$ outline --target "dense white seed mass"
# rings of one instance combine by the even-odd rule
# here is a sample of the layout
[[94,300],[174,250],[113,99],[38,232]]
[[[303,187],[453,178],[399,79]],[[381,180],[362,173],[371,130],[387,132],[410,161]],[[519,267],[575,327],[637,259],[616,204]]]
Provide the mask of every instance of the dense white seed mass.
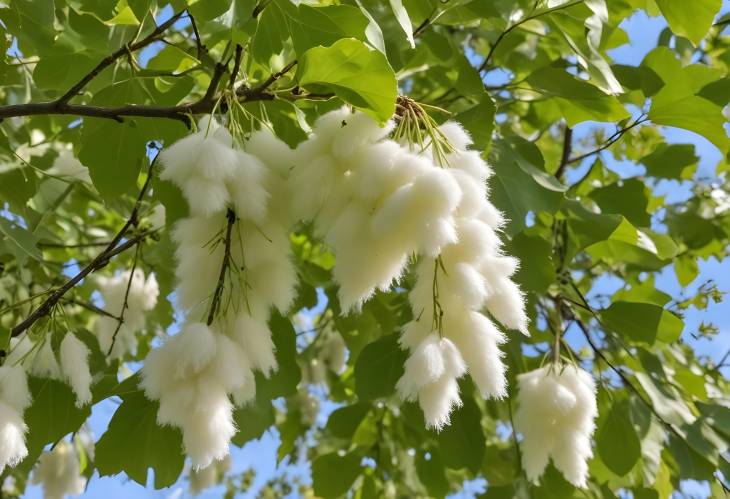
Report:
[[[160,401],[157,422],[182,428],[184,448],[196,471],[228,456],[230,440],[236,432],[233,416],[233,407],[249,403],[255,396],[254,369],[267,376],[277,369],[275,350],[268,324],[272,307],[284,313],[293,301],[297,276],[292,262],[289,238],[290,216],[286,209],[287,189],[286,177],[290,169],[291,150],[267,129],[255,132],[242,150],[237,146],[228,131],[212,120],[203,120],[199,125],[200,131],[177,142],[161,153],[163,175],[181,188],[189,204],[191,216],[178,222],[172,233],[176,246],[177,302],[186,315],[186,321],[181,330],[148,355],[143,370],[142,385],[148,397]],[[217,305],[213,302],[224,261],[228,262]]]
[[489,201],[486,182],[492,172],[477,151],[468,150],[472,140],[459,124],[448,122],[440,128],[452,147],[440,156],[434,150],[387,140],[393,124],[380,128],[368,115],[343,108],[319,117],[310,138],[295,149],[295,166],[290,177],[293,212],[314,224],[315,235],[322,238],[337,256],[332,275],[339,286],[338,298],[343,311],[358,310],[378,289],[387,290],[400,279],[412,255],[418,255],[416,285],[409,296],[415,320],[404,328],[401,344],[413,352],[398,387],[402,397],[418,400],[425,414],[427,426],[439,429],[448,423],[451,411],[460,404],[457,379],[468,369],[484,397],[503,397],[506,392],[505,368],[499,346],[506,338],[483,312],[487,311],[506,327],[527,333],[527,320],[521,291],[511,278],[517,268],[517,260],[503,254],[498,233],[505,219]]
[[67,496],[75,496],[83,494],[87,479],[80,474],[79,457],[71,444],[66,441],[61,441],[51,451],[43,453],[39,459],[33,474],[32,483],[42,485],[45,499],[62,499]]
[[88,358],[89,352],[88,347],[71,332],[67,331],[63,335],[60,345],[58,356],[53,352],[51,338],[53,333],[49,332],[35,343],[28,335],[24,335],[11,341],[11,349],[6,361],[6,365],[22,367],[25,371],[34,376],[53,379],[65,382],[70,386],[76,397],[76,405],[80,407],[91,402],[91,394],[90,390],[91,378]]
[[27,456],[28,452],[26,446],[25,435],[28,429],[23,420],[23,414],[25,410],[31,403],[31,396],[29,391],[25,372],[21,366],[15,365],[7,361],[0,369],[0,473],[2,473],[6,466],[14,466]]
[[[127,271],[111,276],[101,276],[96,278],[97,285],[104,303],[104,310],[119,318],[124,310],[124,321],[121,326],[115,318],[106,316],[98,317],[94,327],[94,331],[98,339],[101,350],[105,353],[111,348],[111,358],[121,358],[128,353],[136,354],[138,341],[136,335],[145,329],[146,325],[145,314],[156,307],[159,294],[159,288],[154,272],[145,277],[144,271],[140,269],[135,269],[134,273]],[[125,296],[127,305],[124,309]]]
[[[527,321],[522,293],[511,278],[517,268],[517,260],[503,254],[498,232],[504,222],[501,213],[488,201],[487,180],[492,172],[476,151],[466,150],[472,144],[469,135],[457,124],[448,122],[440,128],[455,150],[446,155],[446,165],[432,165],[431,169],[448,178],[449,183],[438,177],[428,192],[433,196],[438,186],[444,189],[442,212],[438,219],[447,222],[440,234],[432,222],[422,225],[420,231],[429,233],[433,244],[419,246],[421,257],[416,266],[416,282],[409,296],[414,318],[402,331],[401,344],[412,352],[398,386],[401,396],[418,400],[424,413],[427,426],[438,430],[448,423],[452,410],[460,405],[457,379],[468,371],[484,398],[500,398],[506,395],[506,369],[499,346],[506,341],[505,336],[483,312],[487,311],[505,326],[527,334]],[[442,345],[447,345],[452,368],[435,371],[444,357]],[[392,210],[387,219],[392,220],[402,208]],[[411,215],[403,224],[417,227]]]
[[89,348],[71,332],[66,332],[60,346],[60,352],[61,370],[63,373],[66,381],[71,387],[76,397],[76,404],[78,408],[91,402],[92,395],[90,390],[92,380],[89,367]]
[[550,459],[567,480],[577,487],[587,487],[588,461],[592,456],[591,440],[595,427],[595,419],[598,414],[597,410],[595,381],[589,373],[571,364],[562,366],[550,365],[518,376],[518,405],[514,420],[515,430],[524,435],[520,445],[522,453],[522,465],[529,480],[536,481],[542,475]]

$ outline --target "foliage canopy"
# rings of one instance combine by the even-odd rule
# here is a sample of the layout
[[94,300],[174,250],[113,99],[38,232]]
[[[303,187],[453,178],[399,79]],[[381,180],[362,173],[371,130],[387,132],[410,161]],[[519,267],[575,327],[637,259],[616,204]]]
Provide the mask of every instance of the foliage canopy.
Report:
[[[505,348],[511,395],[502,401],[483,401],[468,379],[461,382],[463,405],[443,432],[425,431],[417,404],[400,402],[394,392],[406,355],[398,346],[397,334],[410,314],[402,288],[375,295],[359,313],[341,314],[332,275],[334,256],[302,225],[291,236],[300,281],[295,304],[288,316],[274,316],[271,322],[280,370],[269,379],[257,378],[257,402],[234,413],[240,430],[233,441],[238,447],[275,427],[280,435],[279,460],[304,456],[311,462],[313,493],[332,498],[353,490],[356,497],[443,497],[477,476],[487,479],[486,497],[615,497],[624,490],[636,497],[668,497],[685,480],[707,481],[714,497],[724,496],[730,476],[730,389],[721,363],[695,352],[695,340],[719,334],[710,322],[687,331],[682,314],[723,299],[713,282],[696,282],[702,262],[711,258],[726,262],[730,225],[727,161],[721,161],[712,179],[697,178],[698,153],[692,144],[668,143],[662,127],[676,127],[701,135],[726,156],[730,150],[725,111],[730,99],[730,15],[720,16],[721,0],[390,0],[349,0],[294,3],[289,0],[114,0],[12,0],[0,3],[0,97],[0,349],[7,353],[12,337],[40,338],[60,328],[73,331],[92,351],[93,405],[112,399],[121,402],[104,434],[96,436],[96,453],[84,457],[83,475],[125,473],[144,486],[149,468],[154,471],[154,487],[170,486],[184,469],[180,432],[155,423],[156,404],[145,397],[130,371],[157,343],[154,338],[174,324],[171,227],[187,210],[179,189],[157,177],[150,158],[186,133],[199,114],[228,112],[223,93],[236,96],[244,134],[266,122],[291,147],[304,140],[315,118],[346,103],[385,124],[394,114],[399,93],[421,102],[438,122],[452,117],[467,129],[496,172],[490,181],[491,200],[511,220],[504,230],[508,252],[523,261],[515,279],[527,294],[531,337],[511,333]],[[577,490],[551,467],[539,485],[528,483],[520,467],[517,437],[510,431],[517,374],[538,367],[563,335],[562,355],[583,365],[597,379],[599,414],[588,490]],[[108,362],[91,330],[101,311],[93,276],[133,268],[156,273],[161,299],[149,315],[136,354]],[[19,494],[44,447],[80,430],[92,407],[76,407],[71,389],[59,381],[31,377],[32,404],[26,412],[29,455],[18,467],[5,469]],[[324,424],[312,426],[303,416],[310,401],[298,388],[304,371],[320,354],[322,332],[341,334],[350,353],[343,374],[326,373],[324,397],[336,405]],[[634,65],[614,64],[607,52],[629,42],[621,23],[639,10],[669,23],[648,55]],[[69,150],[88,168],[92,184],[69,181],[48,171],[58,156]],[[692,186],[687,199],[671,204],[658,192],[666,179]],[[674,273],[683,291],[673,295],[656,288],[656,279]],[[639,166],[640,174],[620,175],[608,166],[620,160]],[[292,328],[303,310],[319,307],[309,326]],[[621,282],[615,294],[601,295],[605,275]],[[165,226],[153,223],[154,206],[165,206]],[[230,489],[245,488],[246,480],[228,479]]]

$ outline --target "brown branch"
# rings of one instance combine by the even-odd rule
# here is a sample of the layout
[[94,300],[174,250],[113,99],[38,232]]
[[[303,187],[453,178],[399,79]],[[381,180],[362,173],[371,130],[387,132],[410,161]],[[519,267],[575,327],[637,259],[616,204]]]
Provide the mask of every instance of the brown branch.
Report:
[[122,307],[117,325],[113,334],[111,342],[106,355],[111,355],[118,334],[124,321],[125,312],[128,307],[129,294],[136,269],[139,257],[140,245],[137,245],[135,251],[133,262],[126,288]]
[[647,116],[642,115],[629,125],[623,128],[618,130],[599,146],[593,150],[568,159],[566,163],[569,164],[582,161],[582,160],[597,154],[607,149],[620,140],[623,136],[626,133],[637,126],[649,120]]
[[685,437],[670,423],[663,418],[657,411],[652,403],[644,397],[644,396],[623,371],[614,365],[592,340],[589,330],[586,324],[579,318],[571,312],[572,318],[581,330],[589,345],[596,355],[602,359],[607,364],[609,368],[617,374],[627,388],[629,388],[660,422],[676,436],[681,440],[686,442]]
[[72,298],[65,298],[65,297],[61,299],[66,303],[73,305],[77,305],[87,309],[99,315],[109,317],[118,321],[123,322],[123,318],[118,316],[91,303],[82,301],[76,300]]
[[551,13],[571,7],[580,3],[584,0],[575,0],[570,2],[569,2],[536,14],[533,13],[518,21],[504,30],[500,34],[490,48],[484,60],[478,69],[478,73],[485,71],[489,65],[496,49],[506,36],[516,28],[529,21]]
[[155,28],[151,33],[141,40],[135,42],[131,41],[126,43],[117,50],[105,58],[78,82],[54,102],[55,105],[62,108],[66,104],[74,97],[92,80],[105,69],[114,63],[116,60],[125,55],[138,50],[150,44],[156,40],[158,36],[168,29],[171,26],[183,15],[185,11],[180,11],[163,23]]
[[239,72],[243,53],[243,47],[239,44],[237,44],[236,47],[233,70],[230,75],[229,84],[229,88],[233,89],[237,76]]
[[[112,119],[122,123],[122,118],[127,116],[164,118],[178,120],[188,125],[190,115],[199,114],[209,114],[214,110],[219,99],[214,96],[226,68],[224,64],[217,64],[209,86],[204,97],[194,102],[170,107],[160,106],[148,106],[130,105],[115,107],[103,107],[81,104],[69,104],[59,107],[56,102],[20,104],[16,105],[0,106],[0,120],[9,117],[40,115],[66,115],[85,116]],[[307,94],[293,94],[286,97],[280,96],[267,92],[268,88],[295,65],[295,60],[282,70],[269,76],[262,84],[252,89],[240,89],[237,95],[240,102],[266,101],[281,97],[291,100],[329,98],[333,95]],[[225,111],[225,102],[221,102],[220,108]]]
[[112,257],[139,243],[154,231],[146,231],[120,244],[130,228],[137,225],[140,208],[143,200],[147,192],[153,176],[153,168],[159,154],[150,162],[147,177],[138,196],[130,216],[123,226],[105,249],[94,258],[90,263],[48,296],[46,300],[11,330],[12,337],[18,336],[31,327],[36,321],[50,313],[57,302],[70,290],[89,274],[106,265]]
[[288,64],[281,70],[277,72],[273,73],[263,82],[259,85],[248,91],[244,92],[244,95],[256,95],[262,93],[285,74],[290,71],[293,67],[297,65],[298,61],[294,60]]
[[561,179],[568,164],[570,156],[572,152],[572,145],[573,129],[569,127],[566,122],[563,140],[563,145],[561,159],[558,169],[555,173],[555,177],[559,180]]
[[217,284],[212,298],[211,305],[206,323],[210,326],[212,324],[219,309],[225,283],[225,279],[226,273],[229,268],[231,260],[231,250],[232,230],[236,220],[236,214],[229,208],[226,213],[227,223],[224,242],[224,252]]
[[75,249],[82,248],[97,247],[108,246],[110,243],[110,241],[101,241],[99,242],[78,243],[72,244],[68,244],[48,242],[38,242],[37,246],[41,248],[64,249]]
[[208,51],[206,46],[202,42],[197,26],[196,22],[194,18],[188,8],[187,12],[187,16],[190,21],[192,29],[196,44],[197,52],[197,58],[202,61],[203,55]]

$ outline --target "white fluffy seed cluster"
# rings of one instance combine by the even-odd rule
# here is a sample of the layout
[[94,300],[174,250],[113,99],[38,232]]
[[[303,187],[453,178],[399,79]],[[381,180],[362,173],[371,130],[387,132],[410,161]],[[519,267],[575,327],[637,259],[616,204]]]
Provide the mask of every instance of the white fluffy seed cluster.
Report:
[[79,457],[71,444],[65,440],[58,443],[52,450],[41,455],[34,471],[32,480],[33,484],[42,484],[45,499],[62,499],[67,496],[77,496],[83,494],[86,483],[86,478],[80,475]]
[[543,473],[551,457],[556,469],[561,471],[567,480],[577,487],[587,487],[588,461],[592,456],[591,438],[595,428],[595,419],[598,414],[596,400],[596,388],[594,379],[589,373],[571,364],[562,366],[550,365],[518,376],[518,407],[514,419],[515,429],[524,436],[520,444],[522,452],[522,465],[529,480],[536,481]]
[[506,327],[528,334],[522,292],[510,278],[518,268],[518,260],[504,254],[498,233],[504,222],[502,215],[488,200],[487,181],[492,172],[477,151],[468,150],[472,140],[456,123],[447,123],[440,128],[454,149],[445,156],[447,167],[442,170],[450,179],[455,202],[448,219],[450,237],[439,248],[439,252],[423,255],[416,267],[416,282],[409,296],[414,318],[404,329],[400,343],[411,351],[404,374],[396,387],[405,399],[418,399],[428,427],[438,430],[449,424],[451,411],[461,404],[457,379],[468,371],[484,398],[503,398],[506,394],[506,369],[499,346],[506,341],[505,336],[482,311],[486,310]]
[[26,447],[25,436],[27,429],[23,419],[24,410],[31,404],[31,396],[29,391],[25,372],[21,366],[14,366],[6,361],[5,365],[0,368],[0,475],[7,466],[14,466],[27,456],[28,451]]
[[77,338],[73,332],[67,331],[63,336],[57,357],[53,351],[51,341],[52,334],[49,333],[43,338],[35,343],[27,334],[11,340],[11,350],[5,362],[6,365],[21,365],[30,374],[38,377],[54,379],[67,383],[75,394],[77,407],[81,407],[91,402],[92,398],[91,389],[92,379],[89,364],[89,357],[90,351],[84,342]]
[[[171,337],[159,348],[150,353],[145,362],[142,385],[147,395],[160,402],[157,422],[182,428],[185,449],[195,469],[204,468],[228,455],[230,441],[236,430],[232,415],[234,405],[243,405],[255,397],[254,369],[268,375],[278,367],[268,323],[271,307],[285,312],[294,298],[296,271],[290,259],[289,220],[285,202],[286,178],[292,151],[267,129],[253,133],[244,150],[236,147],[230,133],[213,120],[205,119],[199,123],[199,131],[177,142],[162,152],[160,158],[164,168],[161,177],[173,182],[181,188],[189,204],[190,217],[178,222],[172,236],[177,245],[177,303],[186,313],[186,321],[179,333]],[[236,218],[231,230],[228,265],[220,298],[220,312],[209,325],[207,320],[226,255],[225,237],[230,209]]]
[[[417,282],[409,297],[415,319],[405,328],[401,344],[412,352],[397,388],[405,399],[418,399],[425,415],[427,426],[439,429],[448,423],[451,410],[460,403],[457,381],[468,369],[485,397],[500,397],[505,395],[505,371],[499,348],[505,337],[481,311],[484,307],[505,326],[527,333],[527,319],[520,290],[510,279],[519,262],[502,253],[498,232],[504,221],[502,215],[488,200],[486,181],[491,172],[477,151],[468,150],[472,140],[457,123],[447,123],[440,128],[454,150],[446,155],[446,165],[438,164],[431,149],[421,151],[386,138],[392,130],[392,124],[381,129],[369,116],[345,108],[325,114],[315,125],[313,135],[295,150],[298,162],[291,175],[293,211],[306,220],[313,220],[316,235],[324,239],[337,256],[333,274],[339,286],[339,300],[343,310],[357,309],[377,290],[387,290],[402,277],[411,255],[418,254]],[[431,319],[438,316],[440,327]]]
[[[115,318],[106,316],[99,317],[94,328],[101,350],[106,354],[111,347],[111,358],[123,358],[127,353],[136,354],[138,343],[136,334],[144,330],[146,325],[145,314],[156,307],[159,294],[159,288],[154,272],[145,277],[144,270],[135,269],[133,275],[130,270],[111,276],[101,276],[96,278],[98,289],[104,302],[104,309],[118,318],[123,314],[124,322],[120,325]],[[127,306],[124,310],[125,297]]]

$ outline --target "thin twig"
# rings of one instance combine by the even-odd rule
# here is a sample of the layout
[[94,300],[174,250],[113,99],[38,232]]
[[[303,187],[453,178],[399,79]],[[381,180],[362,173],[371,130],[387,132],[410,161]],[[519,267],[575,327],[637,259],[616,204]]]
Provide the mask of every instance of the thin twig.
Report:
[[625,133],[648,120],[646,116],[642,115],[629,125],[617,131],[612,135],[601,145],[595,149],[586,153],[568,159],[566,163],[569,164],[582,161],[582,160],[597,154],[610,147],[619,140],[620,140]]
[[168,29],[171,26],[183,15],[185,11],[180,11],[163,23],[155,28],[151,33],[141,40],[134,42],[130,41],[105,58],[93,69],[53,103],[57,106],[62,107],[74,97],[92,80],[105,69],[121,57],[125,55],[138,50],[150,44],[156,40],[158,36]]
[[207,48],[202,42],[197,26],[196,22],[194,18],[188,8],[187,12],[187,16],[190,21],[194,36],[196,44],[197,52],[197,56],[198,60],[202,60],[204,54],[207,53]]
[[574,0],[574,1],[563,4],[536,14],[531,14],[511,25],[502,31],[490,48],[484,60],[478,69],[478,73],[485,71],[488,67],[496,49],[506,36],[515,29],[528,21],[533,20],[545,15],[576,5],[583,2],[583,0]]
[[128,307],[129,294],[134,277],[139,257],[140,245],[137,245],[135,249],[135,253],[129,278],[127,284],[121,311],[120,312],[120,318],[114,331],[110,345],[106,354],[108,357],[111,353],[115,344],[117,336],[124,322],[125,311]]
[[106,265],[111,258],[140,242],[154,231],[146,231],[128,240],[124,244],[119,244],[132,226],[137,226],[140,207],[150,185],[153,174],[154,165],[159,155],[159,153],[150,163],[147,176],[130,215],[125,223],[105,249],[100,253],[85,267],[56,290],[24,320],[13,328],[11,332],[12,337],[18,336],[31,327],[36,321],[50,313],[57,302],[70,290],[89,274]]
[[206,324],[211,325],[216,317],[221,300],[225,283],[225,277],[231,261],[231,250],[232,230],[236,220],[236,214],[229,208],[226,215],[227,221],[224,243],[224,252],[217,284],[213,296]]
[[572,143],[573,129],[566,124],[564,134],[563,141],[563,145],[561,159],[558,169],[555,173],[555,177],[559,180],[561,179],[568,164],[572,151]]
[[657,411],[651,402],[644,398],[644,396],[623,371],[614,365],[601,350],[596,346],[591,337],[587,325],[579,318],[574,313],[571,318],[578,325],[592,350],[599,357],[607,364],[609,368],[617,374],[627,388],[629,388],[662,424],[680,439],[686,442],[685,437],[670,423],[663,418]]
[[229,88],[233,89],[237,76],[239,72],[243,53],[243,47],[239,44],[237,44],[236,47],[233,70],[230,75],[229,84]]
[[72,298],[67,298],[63,297],[62,301],[71,305],[77,305],[103,316],[109,317],[116,320],[116,321],[123,322],[123,318],[114,314],[95,305],[91,303],[77,300]]

